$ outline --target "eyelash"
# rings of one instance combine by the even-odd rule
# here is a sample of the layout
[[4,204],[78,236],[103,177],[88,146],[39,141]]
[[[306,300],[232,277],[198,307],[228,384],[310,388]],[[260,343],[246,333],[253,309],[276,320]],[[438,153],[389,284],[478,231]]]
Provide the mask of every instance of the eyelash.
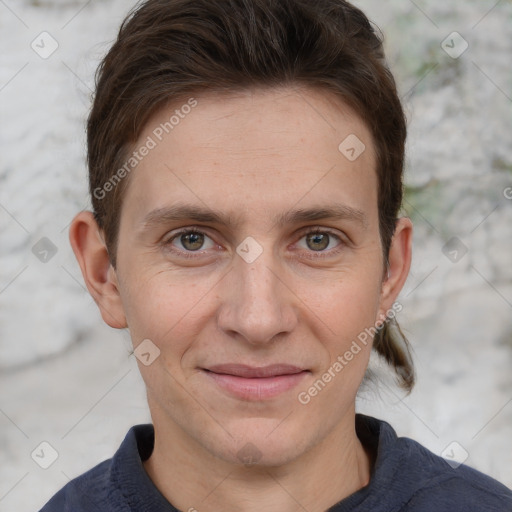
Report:
[[[337,254],[342,251],[345,244],[341,237],[331,230],[325,228],[315,227],[311,227],[301,234],[299,240],[311,234],[326,234],[338,240],[339,244],[337,247],[328,251],[307,251],[311,254],[306,258],[315,259],[330,257]],[[208,236],[205,232],[193,227],[180,230],[170,238],[163,241],[163,245],[172,252],[184,258],[191,259],[201,257],[204,253],[204,251],[183,251],[174,249],[172,243],[174,240],[184,234],[200,234]]]

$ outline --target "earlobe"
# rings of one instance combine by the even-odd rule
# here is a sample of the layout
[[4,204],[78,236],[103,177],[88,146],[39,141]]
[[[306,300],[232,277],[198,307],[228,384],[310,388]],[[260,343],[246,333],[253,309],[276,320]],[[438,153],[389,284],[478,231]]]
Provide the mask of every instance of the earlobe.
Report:
[[91,211],[83,211],[76,215],[71,224],[69,234],[70,243],[81,269],[84,280],[89,292],[98,306],[103,319],[108,325],[114,328],[126,328],[127,324],[119,291],[116,272],[112,267],[102,233]]
[[382,284],[380,306],[380,315],[385,314],[391,307],[398,296],[404,285],[408,276],[410,268],[412,255],[412,223],[410,219],[406,217],[397,219],[396,228],[392,240],[388,258],[388,266],[384,280]]

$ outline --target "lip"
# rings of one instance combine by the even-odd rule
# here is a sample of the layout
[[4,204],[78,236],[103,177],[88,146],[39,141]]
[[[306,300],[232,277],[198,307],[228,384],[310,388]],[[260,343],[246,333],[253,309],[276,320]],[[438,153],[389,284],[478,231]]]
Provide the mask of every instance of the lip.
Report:
[[289,364],[281,363],[260,367],[253,367],[248,365],[229,363],[207,367],[207,370],[219,374],[225,374],[248,378],[258,378],[271,377],[283,375],[290,375],[299,373],[306,370],[305,369]]
[[293,388],[310,372],[297,366],[286,364],[275,364],[263,367],[254,367],[236,364],[213,365],[207,369],[203,368],[202,370],[206,377],[210,379],[223,390],[235,397],[251,401],[260,401],[274,397]]

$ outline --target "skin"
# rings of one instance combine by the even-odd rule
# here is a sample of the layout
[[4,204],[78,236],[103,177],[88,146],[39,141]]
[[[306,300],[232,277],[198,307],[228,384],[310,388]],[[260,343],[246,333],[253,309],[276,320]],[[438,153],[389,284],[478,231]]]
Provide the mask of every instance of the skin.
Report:
[[[374,325],[391,308],[406,279],[410,267],[412,228],[409,218],[399,218],[389,254],[389,277],[385,271],[378,222],[376,161],[372,137],[367,127],[350,108],[328,93],[316,90],[286,87],[226,94],[204,93],[196,97],[198,105],[132,170],[121,213],[116,269],[110,265],[104,239],[90,212],[80,212],[71,225],[70,240],[89,290],[98,305],[105,322],[115,328],[129,327],[134,346],[149,338],[161,352],[149,367],[137,362],[147,388],[148,403],[155,428],[155,449],[144,467],[162,494],[179,510],[218,511],[323,511],[369,483],[373,457],[362,445],[355,432],[355,398],[366,369],[371,349],[370,342],[306,405],[299,402],[297,393],[307,390],[348,349],[359,333]],[[212,382],[201,368],[227,362],[261,366],[282,361],[310,370],[296,387],[270,399],[259,400],[231,397]],[[150,212],[180,203],[216,209],[239,224],[233,226],[192,220],[144,222]],[[365,219],[323,219],[280,225],[273,220],[277,214],[327,205],[343,205],[362,212]],[[338,145],[350,134],[354,133],[367,148],[353,163],[340,153]],[[250,235],[264,251],[250,264],[240,257],[235,249]],[[136,147],[173,114],[176,104],[159,111],[148,123]],[[249,442],[257,448],[260,459],[253,465],[244,465],[236,453]],[[170,240],[181,228],[197,227],[206,236],[195,245],[180,236]],[[324,235],[313,241],[305,231],[316,226]]]

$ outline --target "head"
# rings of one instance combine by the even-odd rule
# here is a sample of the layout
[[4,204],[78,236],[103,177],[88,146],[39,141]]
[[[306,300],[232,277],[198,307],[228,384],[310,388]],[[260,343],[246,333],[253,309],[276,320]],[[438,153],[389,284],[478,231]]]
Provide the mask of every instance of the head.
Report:
[[[123,23],[117,39],[98,69],[96,93],[88,122],[88,161],[93,213],[79,213],[71,228],[71,241],[89,289],[109,326],[129,329],[135,347],[147,339],[158,356],[149,366],[139,363],[154,419],[191,427],[191,436],[225,459],[234,451],[229,439],[252,439],[280,461],[293,456],[283,439],[294,439],[294,450],[311,446],[352,408],[373,347],[395,368],[400,384],[410,391],[414,377],[407,343],[394,319],[396,298],[405,281],[410,265],[411,226],[409,219],[397,218],[401,204],[406,123],[393,78],[385,63],[382,42],[362,12],[343,0],[228,0],[149,0],[139,5]],[[294,389],[263,401],[226,395],[206,372],[213,364],[234,363],[262,366],[284,361],[308,370]],[[282,421],[283,405],[297,407],[295,419],[264,440],[257,433]],[[299,435],[312,413],[315,418],[309,437]],[[312,390],[326,372],[331,376],[316,393]]]

